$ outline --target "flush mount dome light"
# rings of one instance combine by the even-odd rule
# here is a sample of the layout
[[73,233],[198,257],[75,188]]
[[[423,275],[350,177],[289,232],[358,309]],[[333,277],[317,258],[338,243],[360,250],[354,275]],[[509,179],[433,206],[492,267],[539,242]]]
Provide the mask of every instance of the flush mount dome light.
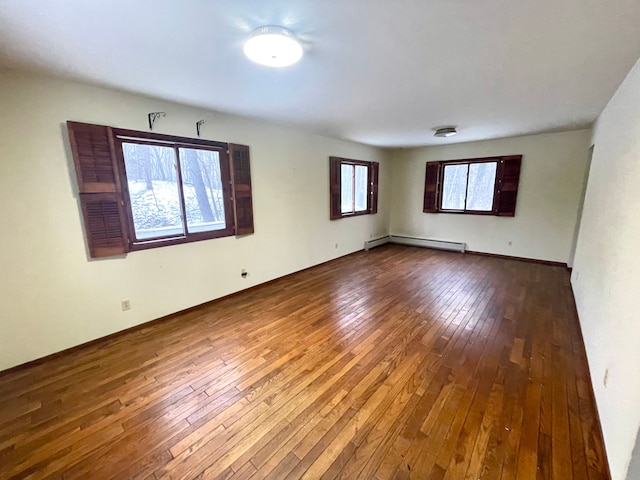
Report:
[[280,26],[261,26],[254,30],[244,46],[244,53],[251,60],[259,64],[272,67],[284,67],[289,66],[299,61],[303,54],[303,48],[290,30]]
[[444,127],[436,129],[434,136],[437,137],[450,137],[456,135],[458,133],[455,127]]

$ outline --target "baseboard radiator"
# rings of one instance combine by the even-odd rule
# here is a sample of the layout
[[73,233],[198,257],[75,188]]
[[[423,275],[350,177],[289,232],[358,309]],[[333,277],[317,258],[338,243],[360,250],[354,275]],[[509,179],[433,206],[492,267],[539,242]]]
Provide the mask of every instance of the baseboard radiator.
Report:
[[365,242],[365,250],[367,250],[388,243],[437,249],[460,252],[464,253],[466,249],[466,243],[458,242],[453,242],[413,237],[395,235],[391,235]]
[[364,245],[364,249],[368,251],[372,248],[385,244],[390,242],[390,236],[386,236],[378,238],[366,241],[365,241]]
[[436,240],[414,237],[391,235],[390,240],[391,243],[413,246],[454,251],[465,253],[466,245],[465,243]]

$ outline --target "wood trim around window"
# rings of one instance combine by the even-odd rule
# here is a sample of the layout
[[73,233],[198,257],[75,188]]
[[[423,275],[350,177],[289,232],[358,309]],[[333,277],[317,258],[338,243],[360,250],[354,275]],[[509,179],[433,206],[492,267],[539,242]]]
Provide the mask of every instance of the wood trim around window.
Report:
[[[330,173],[330,190],[329,194],[330,200],[330,219],[333,220],[364,215],[376,214],[378,210],[378,197],[379,163],[338,157],[329,157]],[[367,167],[367,180],[368,184],[367,201],[367,207],[365,210],[346,213],[342,213],[341,208],[342,187],[341,170],[342,165],[362,166]],[[355,192],[353,192],[354,197],[355,199]]]
[[[522,155],[511,155],[507,156],[498,156],[430,162],[426,162],[423,213],[439,213],[490,216],[515,216],[516,203],[522,159]],[[497,162],[492,209],[488,211],[470,210],[456,210],[442,209],[442,202],[444,175],[445,167],[449,165],[466,165]]]
[[[233,217],[230,186],[231,180],[226,144],[218,142],[194,143],[188,143],[189,139],[164,135],[157,135],[167,140],[158,142],[158,138],[149,137],[143,138],[119,134],[124,130],[114,129],[115,137],[115,151],[121,178],[120,182],[123,187],[123,197],[126,223],[129,234],[129,251],[144,250],[166,246],[224,237],[234,235],[234,217]],[[182,186],[182,169],[176,167],[179,200],[181,205],[182,222],[186,233],[181,236],[164,236],[147,238],[138,240],[135,235],[135,231],[132,208],[125,168],[124,152],[122,147],[122,143],[131,143],[176,148],[176,161],[180,161],[178,152],[180,148],[194,148],[216,152],[219,156],[221,179],[223,190],[223,201],[225,212],[225,229],[188,233],[187,220],[185,216],[184,192]],[[140,132],[146,134],[150,132]]]
[[[95,258],[121,255],[134,250],[139,250],[235,235],[253,234],[253,215],[249,147],[207,140],[160,134],[67,121],[71,147],[78,180],[81,208],[83,213],[84,229],[90,257]],[[175,150],[179,162],[179,148],[189,148],[217,151],[219,156],[226,229],[188,233],[184,217],[185,234],[136,241],[122,146],[122,142],[171,147]],[[184,204],[180,168],[177,168],[181,209],[184,216]],[[230,151],[242,151],[241,161],[231,161]]]

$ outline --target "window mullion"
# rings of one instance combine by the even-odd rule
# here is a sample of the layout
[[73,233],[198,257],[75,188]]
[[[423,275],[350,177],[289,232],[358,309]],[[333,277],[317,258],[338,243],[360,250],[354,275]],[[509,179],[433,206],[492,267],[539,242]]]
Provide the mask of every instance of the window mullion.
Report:
[[469,180],[470,164],[467,164],[466,176],[466,180],[465,195],[464,210],[462,211],[467,211],[468,188],[469,184]]
[[180,160],[179,150],[179,146],[174,146],[175,163],[174,166],[176,170],[176,173],[179,186],[179,198],[181,210],[181,216],[183,228],[183,233],[185,237],[188,236],[188,230],[186,214],[186,210],[184,196],[184,186],[182,178],[182,172]]
[[356,211],[356,166],[352,164],[352,173],[353,171],[352,178],[352,211],[355,215]]

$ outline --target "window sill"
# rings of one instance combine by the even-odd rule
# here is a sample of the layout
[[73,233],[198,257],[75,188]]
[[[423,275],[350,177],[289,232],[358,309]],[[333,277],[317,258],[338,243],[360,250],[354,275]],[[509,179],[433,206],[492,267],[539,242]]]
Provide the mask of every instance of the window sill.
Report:
[[206,232],[191,234],[187,236],[183,236],[167,238],[150,239],[141,241],[135,241],[130,244],[130,251],[144,250],[172,245],[197,242],[207,240],[231,236],[234,236],[234,232],[230,229],[225,229],[212,232]]
[[374,214],[369,211],[361,211],[363,212],[346,213],[342,214],[338,217],[333,220],[335,220],[344,218],[357,217],[355,216],[369,215]]
[[496,216],[497,214],[496,212],[492,211],[484,211],[462,210],[446,210],[442,209],[435,213],[441,213],[460,214],[467,215]]

